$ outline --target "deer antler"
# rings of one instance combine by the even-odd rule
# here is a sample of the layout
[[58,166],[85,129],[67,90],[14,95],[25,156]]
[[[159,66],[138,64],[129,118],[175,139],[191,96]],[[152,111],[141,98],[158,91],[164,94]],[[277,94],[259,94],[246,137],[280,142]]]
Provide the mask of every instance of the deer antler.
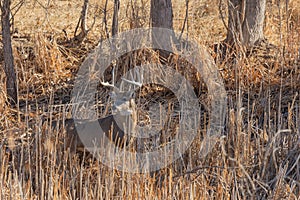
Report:
[[115,85],[108,83],[110,82],[102,82],[101,80],[101,84],[104,86],[106,86],[116,88],[116,86],[113,86]]
[[143,74],[140,74],[140,73],[136,67],[134,70],[134,71],[137,75],[138,82],[132,80],[134,80],[131,70],[130,73],[130,74],[132,81],[126,79],[122,77],[121,79],[126,82],[131,84],[136,85],[140,87],[142,86],[143,76],[142,78]]
[[114,72],[114,68],[113,66],[112,73],[112,82],[113,84],[108,83],[110,82],[104,82],[100,81],[103,86],[106,86],[111,87],[118,91],[119,91],[119,87],[118,89],[114,84],[115,78],[114,74],[115,76]]
[[137,82],[128,80],[122,77],[121,79],[126,82],[131,84],[136,85],[140,87],[142,86],[142,83]]

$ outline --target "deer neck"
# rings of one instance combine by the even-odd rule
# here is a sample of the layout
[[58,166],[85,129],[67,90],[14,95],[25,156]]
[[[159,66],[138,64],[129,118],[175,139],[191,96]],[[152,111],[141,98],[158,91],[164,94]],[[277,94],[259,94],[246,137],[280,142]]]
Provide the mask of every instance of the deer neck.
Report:
[[120,129],[124,132],[130,133],[134,133],[135,131],[136,125],[136,121],[133,115],[131,114],[123,115],[119,113],[115,113],[117,114],[113,115],[114,119],[115,122]]

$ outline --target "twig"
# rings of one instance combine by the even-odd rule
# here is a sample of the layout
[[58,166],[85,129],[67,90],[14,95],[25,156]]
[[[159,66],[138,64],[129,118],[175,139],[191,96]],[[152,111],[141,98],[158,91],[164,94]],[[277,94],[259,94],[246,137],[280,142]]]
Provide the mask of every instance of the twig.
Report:
[[105,1],[105,6],[103,12],[104,16],[103,17],[103,21],[106,34],[106,38],[108,39],[109,37],[109,33],[107,25],[107,8],[108,0]]
[[[93,26],[89,29],[87,28],[86,21],[88,8],[89,0],[84,0],[84,2],[79,20],[75,29],[74,36],[73,40],[75,40],[79,43],[81,43]],[[77,36],[77,32],[79,28],[80,25],[81,31]],[[93,23],[94,25],[94,22]]]
[[181,40],[183,32],[184,32],[185,26],[188,22],[188,8],[189,0],[186,0],[186,10],[184,22],[183,26],[181,30],[181,33],[179,37],[179,42]]

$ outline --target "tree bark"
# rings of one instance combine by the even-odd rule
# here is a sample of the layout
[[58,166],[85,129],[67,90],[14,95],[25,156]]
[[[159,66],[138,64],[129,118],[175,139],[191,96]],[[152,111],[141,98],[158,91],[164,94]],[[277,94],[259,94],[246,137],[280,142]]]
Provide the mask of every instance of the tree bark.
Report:
[[5,0],[1,1],[1,12],[2,34],[3,50],[4,64],[4,68],[6,76],[6,88],[8,97],[11,105],[16,105],[18,96],[17,94],[16,77],[14,66],[14,60],[11,41],[10,24],[10,7],[11,1],[9,0]]
[[228,25],[227,36],[225,40],[226,43],[230,45],[234,45],[234,43],[241,40],[242,32],[242,26],[244,14],[244,7],[243,0],[228,0]]
[[113,15],[112,28],[112,36],[117,35],[118,33],[118,17],[119,11],[120,1],[118,0],[114,0],[114,11]]
[[151,0],[151,11],[152,27],[157,27],[164,28],[173,29],[173,15],[172,4],[171,0]]
[[225,42],[231,46],[235,46],[237,42],[249,48],[254,46],[256,42],[264,38],[263,28],[264,24],[266,4],[266,0],[228,0],[228,29],[227,36]]
[[[150,8],[151,21],[152,27],[165,28],[171,30],[173,30],[173,18],[172,1],[170,0],[151,0],[151,10]],[[152,32],[152,43],[154,48],[163,49],[172,49],[172,42],[176,41],[175,37],[175,33],[174,32],[170,38],[170,35],[165,35],[164,31],[158,31],[156,32]],[[163,51],[161,50],[160,52],[163,57],[168,57],[168,56],[170,52]],[[164,48],[160,48],[158,47],[162,47],[162,44]]]
[[263,28],[264,24],[266,5],[266,0],[246,0],[246,4],[245,17],[243,24],[242,31],[243,29],[243,43],[247,46],[254,46],[256,42],[264,38]]

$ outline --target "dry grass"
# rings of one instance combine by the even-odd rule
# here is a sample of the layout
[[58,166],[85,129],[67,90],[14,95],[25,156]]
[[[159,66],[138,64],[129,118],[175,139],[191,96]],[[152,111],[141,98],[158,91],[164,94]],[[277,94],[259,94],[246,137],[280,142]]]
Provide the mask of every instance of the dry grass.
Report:
[[[299,95],[300,81],[299,60],[300,28],[299,10],[300,4],[298,0],[291,1],[287,10],[283,1],[279,5],[274,1],[268,1],[265,35],[269,42],[276,46],[259,50],[253,55],[236,57],[233,63],[228,56],[225,63],[218,60],[217,64],[223,78],[228,95],[228,109],[224,136],[219,141],[211,153],[204,159],[200,159],[198,153],[209,118],[204,108],[199,134],[185,155],[173,164],[154,175],[150,174],[132,174],[110,169],[81,150],[76,155],[69,151],[65,145],[65,139],[63,130],[51,130],[49,123],[45,123],[43,119],[54,120],[70,118],[70,95],[77,70],[84,58],[100,39],[106,37],[102,11],[105,2],[91,1],[89,20],[89,26],[96,14],[95,25],[88,37],[81,46],[75,48],[66,43],[72,37],[80,13],[82,1],[53,1],[27,1],[15,17],[15,27],[19,31],[14,36],[13,46],[18,79],[20,108],[10,108],[6,103],[4,70],[0,67],[0,161],[0,199],[226,199],[300,199],[300,99]],[[226,34],[218,8],[219,1],[195,1],[190,1],[188,31],[189,36],[210,47],[223,40]],[[121,31],[139,27],[149,27],[149,2],[143,0],[133,4],[129,1],[121,1],[120,24]],[[144,86],[137,98],[141,119],[146,120],[145,111],[149,103],[168,102],[176,106],[176,101],[170,92],[158,87]],[[145,50],[130,53],[119,60],[120,73],[135,65],[160,62],[155,52]],[[183,73],[199,90],[201,81],[189,65],[175,56],[167,63]],[[185,13],[184,1],[173,1],[174,11],[174,29],[181,30]],[[99,116],[107,115],[109,108],[108,91],[99,88]],[[197,95],[205,107],[208,102],[205,89]],[[111,0],[108,5],[107,19],[110,27],[113,7]],[[222,13],[226,16],[226,6],[224,2]],[[183,72],[185,68],[191,69],[192,74]]]

